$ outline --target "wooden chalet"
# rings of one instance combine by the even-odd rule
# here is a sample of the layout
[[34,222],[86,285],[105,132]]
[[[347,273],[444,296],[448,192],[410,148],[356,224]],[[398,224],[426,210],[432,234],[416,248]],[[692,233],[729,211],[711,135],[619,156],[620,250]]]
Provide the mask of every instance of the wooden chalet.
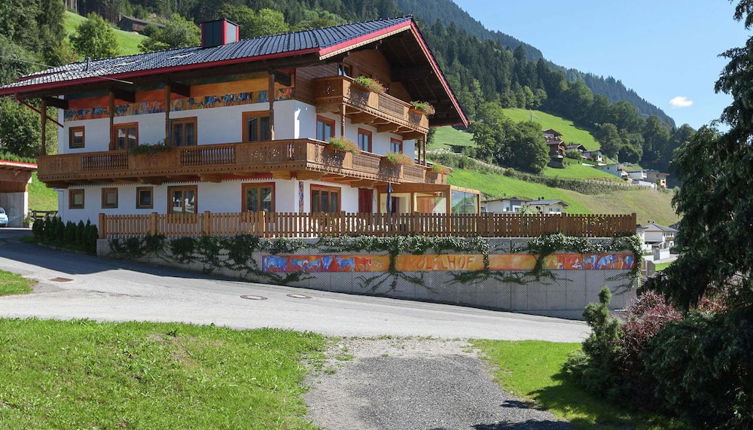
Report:
[[[44,132],[47,121],[58,125],[58,154],[49,156],[40,144],[39,179],[59,191],[59,212],[64,221],[97,221],[100,215],[127,215],[267,212],[304,213],[479,213],[478,191],[457,189],[447,184],[447,172],[432,169],[426,161],[425,139],[430,127],[469,124],[456,98],[412,18],[401,17],[238,41],[239,28],[229,21],[221,20],[202,24],[202,46],[81,62],[33,73],[0,88],[0,96],[11,96],[32,107],[26,100],[41,99],[41,113],[56,107],[57,115],[40,114]],[[332,138],[343,138],[357,145],[358,151],[343,152],[329,143]],[[413,106],[412,101],[429,102],[437,112],[430,116]],[[400,153],[413,162],[394,163],[386,154]],[[381,83],[385,91],[369,84],[367,78]]]

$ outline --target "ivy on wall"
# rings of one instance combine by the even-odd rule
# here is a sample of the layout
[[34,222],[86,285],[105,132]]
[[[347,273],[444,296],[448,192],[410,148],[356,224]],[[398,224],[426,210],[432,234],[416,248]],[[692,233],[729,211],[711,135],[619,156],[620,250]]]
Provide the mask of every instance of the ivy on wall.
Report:
[[349,236],[323,237],[308,243],[300,239],[277,238],[268,239],[250,235],[240,235],[229,237],[189,236],[170,239],[160,235],[109,240],[113,256],[128,258],[157,257],[169,263],[173,261],[183,264],[201,263],[203,272],[211,273],[219,268],[240,272],[244,278],[251,276],[257,279],[276,284],[287,284],[310,279],[311,275],[303,271],[283,274],[262,271],[253,253],[264,252],[274,255],[294,253],[305,248],[311,249],[318,253],[339,253],[352,252],[385,253],[389,256],[388,271],[372,276],[358,276],[360,288],[374,292],[386,284],[389,292],[396,289],[400,280],[429,289],[421,275],[415,276],[398,271],[396,267],[397,256],[403,254],[421,255],[429,251],[439,254],[452,252],[483,255],[484,269],[476,271],[452,272],[453,283],[469,283],[493,279],[500,282],[524,284],[546,278],[556,280],[554,272],[544,269],[544,258],[557,252],[575,252],[581,254],[596,254],[623,251],[632,251],[636,263],[629,273],[610,278],[614,280],[623,277],[628,280],[626,287],[632,287],[632,282],[639,274],[642,255],[640,239],[634,235],[598,241],[592,239],[554,234],[530,239],[520,247],[512,249],[512,253],[525,253],[537,256],[533,270],[525,273],[489,270],[489,255],[500,250],[492,248],[491,241],[486,238],[432,237],[412,235],[387,237],[365,236]]

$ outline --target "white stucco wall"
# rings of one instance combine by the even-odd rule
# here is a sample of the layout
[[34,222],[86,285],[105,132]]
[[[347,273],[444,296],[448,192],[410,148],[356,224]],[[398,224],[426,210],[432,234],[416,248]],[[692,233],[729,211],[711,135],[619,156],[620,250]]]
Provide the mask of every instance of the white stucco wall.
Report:
[[0,193],[0,206],[5,210],[8,217],[8,227],[22,227],[24,219],[28,213],[29,210],[28,205],[28,192],[14,192],[12,193]]
[[[172,186],[197,185],[198,194],[197,203],[199,212],[210,211],[214,213],[237,213],[241,211],[242,197],[242,183],[274,182],[275,186],[275,208],[277,212],[298,212],[299,182],[303,182],[304,212],[311,211],[311,184],[340,188],[342,212],[358,212],[358,189],[346,185],[320,181],[299,181],[295,179],[249,179],[244,180],[225,181],[220,183],[196,182],[168,183],[154,186],[141,184],[108,184],[73,187],[69,189],[85,189],[84,209],[69,209],[68,202],[69,190],[58,190],[59,213],[63,221],[79,221],[97,223],[99,213],[104,213],[108,215],[147,214],[154,212],[166,214],[168,206],[168,188]],[[153,208],[140,209],[136,207],[136,191],[138,187],[153,187]],[[101,188],[112,188],[118,188],[118,208],[101,208]],[[373,192],[374,200],[377,192]]]

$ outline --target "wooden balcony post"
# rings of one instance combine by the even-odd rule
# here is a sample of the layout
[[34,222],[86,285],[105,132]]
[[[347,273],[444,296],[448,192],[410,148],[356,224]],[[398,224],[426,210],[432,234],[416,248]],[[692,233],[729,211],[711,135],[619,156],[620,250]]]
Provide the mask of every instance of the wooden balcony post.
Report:
[[171,94],[172,90],[171,85],[168,81],[165,85],[165,93],[164,97],[165,109],[165,134],[164,145],[170,145],[170,122]]
[[202,234],[209,236],[212,234],[212,215],[210,211],[205,211],[202,215]]
[[149,235],[150,235],[154,236],[158,234],[158,213],[153,211],[150,215],[149,222]]
[[114,113],[115,107],[114,98],[114,94],[111,89],[108,94],[108,103],[109,125],[109,150],[115,150],[116,148],[114,130]]
[[107,238],[107,236],[106,215],[103,213],[99,213],[98,218],[98,227],[99,239],[103,239]]
[[451,196],[451,190],[449,190],[445,192],[446,200],[446,224],[447,234],[451,233],[452,229],[452,220],[451,213],[452,209]]
[[275,87],[275,76],[274,72],[270,70],[268,73],[268,91],[267,96],[269,104],[269,112],[270,134],[270,139],[275,140],[274,114]]
[[41,130],[40,143],[40,156],[44,156],[47,154],[46,147],[46,134],[47,112],[47,102],[42,98],[40,109]]

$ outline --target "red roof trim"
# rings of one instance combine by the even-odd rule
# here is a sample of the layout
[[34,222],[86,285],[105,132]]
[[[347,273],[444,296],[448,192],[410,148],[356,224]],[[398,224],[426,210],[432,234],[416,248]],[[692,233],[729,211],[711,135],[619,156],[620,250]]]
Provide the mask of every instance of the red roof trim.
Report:
[[470,125],[468,119],[461,107],[445,78],[434,57],[420,33],[420,31],[413,20],[410,21],[412,31],[427,58],[429,59],[431,65],[434,70],[435,74],[444,88],[451,100],[462,121],[462,125],[466,126]]
[[321,48],[319,51],[320,57],[328,54],[366,41],[389,33],[400,29],[409,27],[412,21],[408,20],[389,27],[367,34],[329,47]]
[[33,163],[21,162],[16,161],[4,160],[0,159],[0,163],[3,164],[15,165],[20,167],[24,167],[37,168],[37,164]]
[[110,75],[104,75],[100,77],[90,77],[73,80],[42,84],[15,87],[4,89],[0,89],[0,95],[18,94],[28,91],[38,91],[103,81],[103,77],[118,79],[123,79],[135,77],[152,75],[170,72],[190,70],[236,64],[305,54],[318,52],[318,47],[300,50],[251,57],[247,57],[211,62],[199,63],[181,66],[167,67]]

